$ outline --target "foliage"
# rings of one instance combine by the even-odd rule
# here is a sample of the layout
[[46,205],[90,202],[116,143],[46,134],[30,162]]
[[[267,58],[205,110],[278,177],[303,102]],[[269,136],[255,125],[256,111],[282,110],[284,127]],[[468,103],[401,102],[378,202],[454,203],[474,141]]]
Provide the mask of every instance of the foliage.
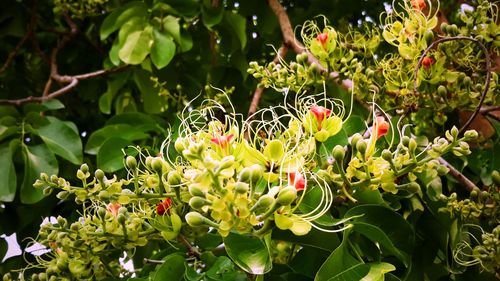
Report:
[[[23,250],[37,243],[46,249],[42,254],[24,252],[23,256],[8,258],[0,267],[5,279],[24,278],[35,280],[298,280],[492,280],[499,277],[499,171],[498,75],[499,63],[498,6],[485,0],[460,5],[453,1],[399,1],[390,6],[380,1],[266,1],[215,1],[178,0],[158,1],[102,0],[8,1],[0,14],[0,53],[6,60],[0,71],[0,154],[0,234],[16,234]],[[124,269],[123,261],[132,261],[135,271]],[[0,257],[5,256],[5,241],[0,238]],[[38,226],[49,215],[54,219]]]

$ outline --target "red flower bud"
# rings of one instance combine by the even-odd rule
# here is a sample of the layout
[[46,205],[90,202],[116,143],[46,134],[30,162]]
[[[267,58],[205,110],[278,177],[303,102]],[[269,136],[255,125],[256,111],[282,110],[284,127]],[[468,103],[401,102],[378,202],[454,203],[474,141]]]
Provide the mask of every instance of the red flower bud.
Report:
[[166,199],[158,204],[156,208],[156,211],[158,215],[164,215],[165,213],[169,214],[170,213],[170,209],[172,204],[172,199],[168,197]]
[[389,130],[390,124],[386,121],[385,121],[384,117],[380,116],[378,116],[375,123],[374,128],[377,139],[387,134],[388,130]]
[[417,10],[421,11],[425,9],[427,6],[425,0],[411,0],[411,4],[414,9]]
[[114,217],[116,218],[118,214],[118,212],[121,206],[119,203],[115,202],[116,203],[109,203],[106,208],[113,216]]
[[288,174],[288,176],[289,184],[294,186],[297,191],[304,190],[306,185],[306,183],[304,178],[301,173],[296,172],[292,172]]
[[230,142],[234,137],[234,134],[230,134],[226,136],[221,136],[215,137],[211,139],[211,142],[222,147],[223,148],[225,148]]
[[324,32],[326,33],[321,33],[317,35],[317,40],[323,45],[327,42],[328,38],[328,33]]
[[331,110],[321,106],[312,106],[310,110],[313,114],[318,122],[318,124],[322,122],[325,118],[330,116],[331,112]]
[[433,58],[429,57],[424,57],[422,61],[422,65],[427,69],[436,62],[435,61]]

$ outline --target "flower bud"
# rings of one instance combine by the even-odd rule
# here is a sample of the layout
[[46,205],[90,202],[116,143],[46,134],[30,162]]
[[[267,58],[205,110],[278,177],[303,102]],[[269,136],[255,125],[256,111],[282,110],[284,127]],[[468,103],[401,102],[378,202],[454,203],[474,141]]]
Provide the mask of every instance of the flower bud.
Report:
[[464,134],[465,139],[468,140],[473,140],[478,138],[478,132],[474,130],[467,130]]
[[61,191],[57,193],[56,197],[62,200],[66,200],[68,198],[69,194],[69,192],[67,191]]
[[78,179],[82,180],[86,178],[86,174],[81,170],[77,170],[77,171],[76,175]]
[[390,150],[388,149],[384,149],[381,154],[381,157],[385,160],[389,162],[393,160],[392,154]]
[[100,183],[102,184],[104,181],[105,174],[104,173],[101,169],[97,169],[95,172],[95,177],[99,182]]
[[98,196],[99,200],[103,201],[107,201],[109,198],[110,197],[109,192],[108,192],[104,190],[103,190],[99,192]]
[[163,159],[160,158],[162,157],[155,157],[152,159],[151,166],[152,168],[156,173],[161,174],[162,174],[163,163]]
[[235,160],[234,156],[230,155],[223,158],[220,163],[219,169],[221,170],[229,168],[233,166],[235,162]]
[[242,182],[250,182],[252,177],[252,168],[250,167],[244,167],[240,172],[238,176],[238,180]]
[[87,164],[85,163],[83,163],[80,167],[79,171],[80,169],[84,174],[85,172],[85,174],[89,172],[89,168]]
[[167,176],[168,183],[169,185],[174,186],[181,184],[182,180],[181,176],[180,175],[177,171],[173,170],[168,173],[168,178]]
[[364,140],[360,140],[356,143],[356,147],[357,151],[358,151],[363,155],[365,154],[367,147],[367,145],[365,141]]
[[343,160],[345,155],[345,151],[343,146],[339,145],[336,145],[334,148],[332,153],[335,160],[340,164],[341,164]]
[[47,182],[49,179],[48,175],[45,173],[41,173],[40,175],[40,179],[43,181]]
[[117,220],[120,224],[124,224],[126,221],[126,216],[124,214],[120,214],[117,216]]
[[297,191],[294,186],[287,186],[279,191],[276,202],[278,204],[285,206],[289,205],[296,199],[297,195]]
[[401,140],[401,142],[404,146],[408,147],[410,140],[411,139],[407,136],[403,136]]
[[203,189],[199,186],[200,185],[195,183],[190,185],[189,185],[188,189],[190,194],[194,196],[205,197],[205,193]]
[[178,137],[180,138],[177,138],[174,144],[174,146],[175,150],[179,153],[183,153],[181,152],[186,149],[185,143],[183,138],[182,137]]
[[43,195],[46,196],[50,195],[52,192],[52,188],[48,187],[47,187],[43,189]]
[[251,181],[255,183],[256,182],[262,178],[263,174],[263,169],[260,165],[256,164],[255,164],[250,167],[251,169]]
[[33,185],[34,188],[41,188],[45,187],[46,184],[42,181],[38,179],[37,179]]
[[135,170],[137,167],[137,161],[135,157],[131,156],[127,156],[126,160],[125,163],[126,161],[126,166],[131,170]]
[[151,156],[147,156],[145,160],[145,164],[148,169],[152,169],[152,163],[153,157]]
[[58,184],[59,180],[59,178],[55,175],[51,175],[50,177],[50,181],[53,183]]
[[58,226],[65,227],[67,223],[67,220],[64,218],[60,216],[57,217],[57,223],[60,225]]
[[107,212],[105,208],[101,207],[97,210],[97,215],[98,215],[100,219],[104,220],[105,216],[106,216],[106,212]]
[[358,133],[354,134],[351,138],[351,146],[355,148],[358,142],[359,141],[364,138]]
[[492,179],[494,183],[498,186],[500,186],[500,173],[498,171],[494,170],[491,174]]
[[410,152],[410,153],[414,153],[417,147],[417,141],[416,143],[415,139],[410,139],[409,143],[408,144],[408,148]]
[[240,182],[236,182],[234,188],[235,188],[235,192],[239,194],[245,194],[247,193],[249,189],[249,185],[248,183]]
[[200,209],[204,206],[208,204],[209,202],[203,198],[202,197],[194,196],[189,201],[189,205],[194,209]]
[[189,212],[189,213],[185,215],[186,222],[191,226],[193,227],[197,227],[202,226],[204,225],[206,220],[207,220],[204,216],[197,212]]
[[266,209],[270,207],[275,201],[275,199],[271,196],[267,194],[266,195],[262,195],[254,205],[253,207],[252,205],[251,211],[254,211],[258,209]]

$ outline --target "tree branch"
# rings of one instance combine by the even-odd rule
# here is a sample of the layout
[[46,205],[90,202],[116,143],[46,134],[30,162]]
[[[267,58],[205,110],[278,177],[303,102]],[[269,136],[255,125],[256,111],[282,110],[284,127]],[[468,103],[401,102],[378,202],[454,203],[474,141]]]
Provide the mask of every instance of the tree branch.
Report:
[[1,74],[6,71],[13,61],[20,49],[24,44],[27,40],[28,38],[32,37],[34,28],[36,23],[36,14],[37,0],[33,0],[32,2],[31,17],[29,25],[28,25],[26,34],[24,35],[15,47],[8,55],[6,60],[3,65],[0,69],[0,74]]
[[459,36],[449,37],[441,38],[431,43],[424,51],[420,57],[418,61],[414,71],[413,92],[415,96],[419,96],[417,82],[418,76],[418,72],[422,64],[423,60],[426,56],[429,51],[435,46],[441,43],[451,41],[455,41],[464,40],[471,41],[479,45],[484,54],[486,62],[485,68],[486,72],[485,86],[480,98],[480,100],[473,113],[466,122],[459,130],[459,134],[462,134],[468,127],[477,115],[481,108],[490,87],[491,69],[491,59],[488,51],[484,45],[479,41],[471,37]]
[[[248,111],[248,115],[249,117],[253,115],[257,110],[264,88],[260,87],[258,87],[255,91]],[[274,59],[273,60],[274,63],[278,63],[281,57],[282,59],[286,54],[288,50],[288,48],[284,43],[278,50],[276,55]]]
[[192,245],[191,245],[190,241],[188,241],[184,235],[180,234],[178,236],[179,243],[180,241],[188,250],[189,254],[194,256],[198,258],[202,255],[201,254],[197,248]]
[[466,177],[459,171],[450,164],[443,158],[439,156],[438,160],[442,165],[446,166],[449,170],[449,174],[452,176],[460,183],[470,192],[476,188],[478,188],[473,182]]

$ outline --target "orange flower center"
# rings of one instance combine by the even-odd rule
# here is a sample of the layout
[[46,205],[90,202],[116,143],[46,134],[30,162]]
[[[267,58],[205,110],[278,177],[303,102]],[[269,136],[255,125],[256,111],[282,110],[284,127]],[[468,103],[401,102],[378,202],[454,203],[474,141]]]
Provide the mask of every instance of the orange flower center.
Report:
[[172,199],[168,197],[166,199],[158,204],[156,208],[156,211],[158,215],[164,215],[165,213],[169,214],[170,213],[170,209],[172,204]]
[[321,106],[312,106],[310,110],[316,119],[318,124],[318,130],[322,129],[321,128],[321,122],[326,118],[330,116],[331,112],[331,110]]
[[230,142],[234,137],[234,134],[230,134],[226,136],[220,136],[212,138],[211,141],[213,143],[220,146],[220,147],[225,148]]
[[296,172],[292,172],[288,174],[289,182],[289,184],[293,185],[297,191],[304,190],[306,185],[306,183],[304,178],[301,173]]
[[375,123],[374,128],[377,139],[387,134],[390,127],[390,125],[382,116],[378,116]]
[[327,42],[328,38],[328,33],[324,32],[326,33],[321,33],[317,35],[317,40],[323,45]]

